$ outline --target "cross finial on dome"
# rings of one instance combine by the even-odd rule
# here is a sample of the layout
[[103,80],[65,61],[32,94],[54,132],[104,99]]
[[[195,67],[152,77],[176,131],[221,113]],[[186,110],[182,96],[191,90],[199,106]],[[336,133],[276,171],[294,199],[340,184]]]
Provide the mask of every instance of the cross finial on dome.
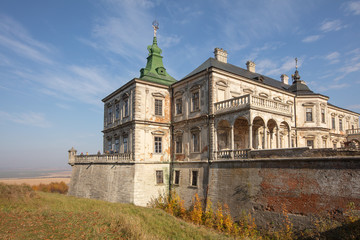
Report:
[[154,30],[154,37],[156,37],[156,33],[159,28],[159,24],[155,19],[152,24],[152,26]]
[[295,65],[297,71],[298,67],[298,60],[296,56],[295,60],[296,66]]

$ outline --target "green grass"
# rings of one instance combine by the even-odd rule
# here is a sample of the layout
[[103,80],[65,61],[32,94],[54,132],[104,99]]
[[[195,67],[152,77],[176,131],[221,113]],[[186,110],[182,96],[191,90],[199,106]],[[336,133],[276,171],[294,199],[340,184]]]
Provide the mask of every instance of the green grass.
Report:
[[197,226],[180,220],[173,217],[160,210],[140,207],[128,204],[110,203],[104,201],[88,199],[83,199],[52,193],[36,192],[36,194],[30,193],[28,189],[23,190],[15,189],[0,183],[0,239],[227,239],[227,237],[206,228]]

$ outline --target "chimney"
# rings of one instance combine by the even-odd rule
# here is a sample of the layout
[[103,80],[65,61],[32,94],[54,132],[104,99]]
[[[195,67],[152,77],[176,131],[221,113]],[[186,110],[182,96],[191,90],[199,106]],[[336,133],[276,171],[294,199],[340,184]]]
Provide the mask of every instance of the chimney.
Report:
[[216,48],[214,49],[215,59],[217,60],[224,63],[227,63],[227,55],[228,55],[226,50],[224,50],[221,48]]
[[247,64],[247,70],[251,72],[255,73],[255,69],[256,65],[253,61],[247,61],[246,66]]
[[281,78],[282,83],[287,84],[288,84],[288,81],[289,77],[285,74],[283,74],[280,76]]

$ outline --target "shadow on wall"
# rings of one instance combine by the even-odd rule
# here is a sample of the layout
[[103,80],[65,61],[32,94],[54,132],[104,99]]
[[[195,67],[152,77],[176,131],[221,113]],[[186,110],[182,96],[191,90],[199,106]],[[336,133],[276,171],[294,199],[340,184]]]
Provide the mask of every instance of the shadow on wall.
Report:
[[304,240],[319,239],[334,240],[343,239],[341,240],[352,239],[360,239],[360,220],[358,220],[352,223],[346,224],[345,224],[341,226],[321,233],[315,238],[300,238],[298,239]]

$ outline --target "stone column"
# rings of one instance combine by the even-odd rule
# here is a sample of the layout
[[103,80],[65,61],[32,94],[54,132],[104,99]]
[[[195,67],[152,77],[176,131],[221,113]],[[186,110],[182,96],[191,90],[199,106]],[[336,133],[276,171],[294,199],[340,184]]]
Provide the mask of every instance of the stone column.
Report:
[[230,149],[231,147],[231,157],[234,158],[234,151],[233,153],[234,149],[234,125],[231,125],[231,130],[230,128],[231,132],[231,135],[230,133],[231,137],[231,141],[230,139],[231,143],[229,144],[231,144]]
[[253,149],[253,145],[252,140],[253,142],[252,133],[252,124],[249,124],[249,149]]
[[288,147],[291,148],[291,131],[289,126],[288,137]]
[[277,148],[280,148],[281,144],[280,143],[280,132],[278,127],[276,133],[277,134],[276,138],[277,136]]
[[217,140],[217,131],[215,127],[214,129],[214,159],[217,159],[218,143]]
[[267,149],[267,128],[268,127],[264,126],[264,138],[263,145],[263,149]]

